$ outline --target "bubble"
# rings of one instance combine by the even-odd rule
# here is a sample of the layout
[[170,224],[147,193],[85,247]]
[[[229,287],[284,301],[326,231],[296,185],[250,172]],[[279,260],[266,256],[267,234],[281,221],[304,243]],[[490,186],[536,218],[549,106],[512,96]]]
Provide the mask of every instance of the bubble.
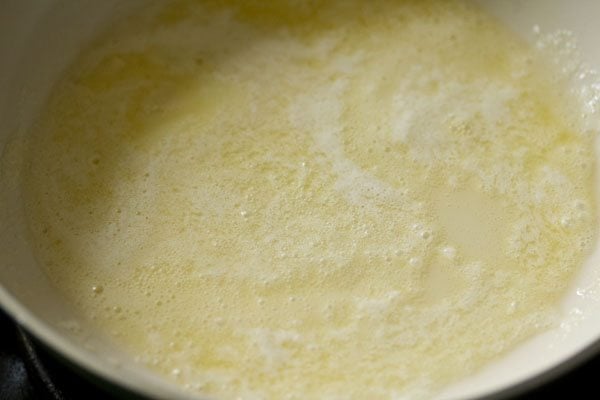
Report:
[[516,301],[511,301],[508,306],[507,311],[510,314],[512,314],[517,310],[518,306],[518,302]]
[[422,239],[427,240],[432,238],[432,236],[431,232],[427,231],[422,231],[419,235]]
[[93,288],[92,289],[93,293],[97,295],[102,294],[104,290],[103,286],[99,285],[95,285],[91,287]]
[[420,223],[413,223],[412,225],[412,229],[415,231],[419,231],[423,229],[423,225]]
[[446,257],[450,259],[454,259],[456,255],[456,250],[454,247],[450,246],[447,246],[442,248],[442,254]]

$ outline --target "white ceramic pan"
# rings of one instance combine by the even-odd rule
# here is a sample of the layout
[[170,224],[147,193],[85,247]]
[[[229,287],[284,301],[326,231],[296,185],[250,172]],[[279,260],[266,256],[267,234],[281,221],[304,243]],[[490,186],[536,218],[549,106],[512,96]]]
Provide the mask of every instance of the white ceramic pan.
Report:
[[[12,156],[17,137],[24,134],[43,102],[52,84],[75,56],[81,47],[118,14],[125,14],[145,4],[143,0],[0,0],[0,306],[47,346],[74,365],[111,384],[149,398],[185,399],[190,397],[174,386],[133,364],[106,340],[76,323],[68,306],[63,304],[36,263],[26,240],[18,185],[20,164]],[[451,386],[442,394],[442,398],[465,398],[480,397],[503,398],[519,393],[555,377],[595,354],[600,348],[600,257],[595,253],[572,285],[563,305],[564,322],[554,330],[533,339],[477,375]],[[600,2],[596,0],[479,0],[478,2],[528,40],[535,41],[538,28],[543,33],[566,29],[574,34],[582,61],[600,70]]]

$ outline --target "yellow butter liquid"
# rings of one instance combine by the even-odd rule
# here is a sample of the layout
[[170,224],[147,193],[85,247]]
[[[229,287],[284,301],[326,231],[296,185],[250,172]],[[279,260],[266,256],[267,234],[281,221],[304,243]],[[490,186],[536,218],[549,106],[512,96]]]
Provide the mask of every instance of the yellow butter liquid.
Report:
[[24,185],[32,234],[49,277],[79,311],[140,361],[192,391],[224,399],[388,399],[428,396],[443,385],[467,375],[553,323],[559,299],[591,248],[595,233],[593,137],[578,127],[579,112],[564,96],[565,91],[524,43],[479,10],[456,1],[208,1],[176,1],[147,9],[114,26],[83,53],[55,88],[32,136]]

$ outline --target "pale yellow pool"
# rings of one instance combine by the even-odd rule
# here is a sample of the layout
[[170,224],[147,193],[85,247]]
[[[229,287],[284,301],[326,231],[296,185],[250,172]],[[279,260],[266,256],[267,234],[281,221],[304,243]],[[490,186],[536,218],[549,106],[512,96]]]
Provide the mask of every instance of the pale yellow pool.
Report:
[[579,126],[580,113],[559,80],[522,41],[480,11],[457,1],[173,1],[168,6],[151,7],[116,25],[87,49],[55,88],[31,139],[25,185],[31,230],[49,277],[79,311],[140,361],[191,390],[225,399],[392,399],[427,396],[446,384],[468,375],[531,336],[553,325],[559,299],[591,248],[595,235],[593,137]]

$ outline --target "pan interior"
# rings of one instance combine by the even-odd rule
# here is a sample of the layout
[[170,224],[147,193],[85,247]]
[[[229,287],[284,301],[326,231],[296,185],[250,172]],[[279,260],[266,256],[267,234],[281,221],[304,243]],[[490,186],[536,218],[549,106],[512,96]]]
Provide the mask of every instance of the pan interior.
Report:
[[[5,80],[1,82],[6,94],[3,99],[6,105],[13,99],[19,99],[19,113],[9,113],[7,105],[0,110],[8,123],[3,137],[4,153],[10,155],[2,160],[7,166],[4,171],[17,170],[19,159],[11,160],[12,148],[18,141],[10,141],[12,135],[27,131],[27,124],[37,112],[50,87],[70,59],[74,57],[83,42],[92,37],[115,14],[129,12],[112,4],[94,5],[90,3],[83,6],[74,5],[60,11],[52,6],[38,15],[30,14],[29,32],[25,22],[22,28],[5,24],[3,29],[23,30],[21,35],[15,34],[16,39],[21,38],[23,46],[10,46],[6,42],[3,47],[15,54],[6,68],[13,67],[13,79],[5,79],[9,74],[0,74]],[[480,391],[488,391],[492,386],[500,387],[542,370],[576,351],[597,336],[599,323],[594,318],[598,279],[593,256],[565,303],[565,323],[558,329],[538,337],[499,363],[464,385],[451,388],[447,395],[460,397]],[[89,343],[85,327],[74,326],[67,307],[63,306],[44,276],[35,265],[24,239],[26,233],[21,229],[20,200],[18,193],[3,190],[3,210],[10,227],[3,232],[5,265],[14,266],[1,270],[3,286],[45,322],[41,324],[23,316],[35,330],[46,330],[49,323],[54,329],[79,338],[86,337],[85,341]],[[544,32],[552,32],[558,28],[565,27],[573,30],[578,37],[583,57],[593,63],[599,55],[594,53],[588,25],[580,23],[580,19],[593,14],[594,6],[592,2],[581,4],[580,11],[587,7],[589,12],[575,11],[565,2],[507,2],[500,6],[491,2],[487,6],[504,18],[525,36],[534,41],[540,39],[531,33],[535,24]],[[65,22],[74,16],[81,16],[82,25],[66,27]],[[35,38],[47,38],[43,45],[35,45]],[[85,34],[69,35],[69,29],[81,31]],[[17,182],[9,179],[4,182],[9,187]],[[96,7],[98,12],[90,13],[91,7]],[[40,74],[39,65],[47,65]],[[102,358],[92,352],[92,359]],[[545,357],[531,357],[532,352]],[[72,42],[64,42],[64,37],[71,38]],[[43,24],[33,25],[40,18]],[[48,64],[48,60],[55,60],[53,65]],[[64,54],[64,59],[55,55]]]

